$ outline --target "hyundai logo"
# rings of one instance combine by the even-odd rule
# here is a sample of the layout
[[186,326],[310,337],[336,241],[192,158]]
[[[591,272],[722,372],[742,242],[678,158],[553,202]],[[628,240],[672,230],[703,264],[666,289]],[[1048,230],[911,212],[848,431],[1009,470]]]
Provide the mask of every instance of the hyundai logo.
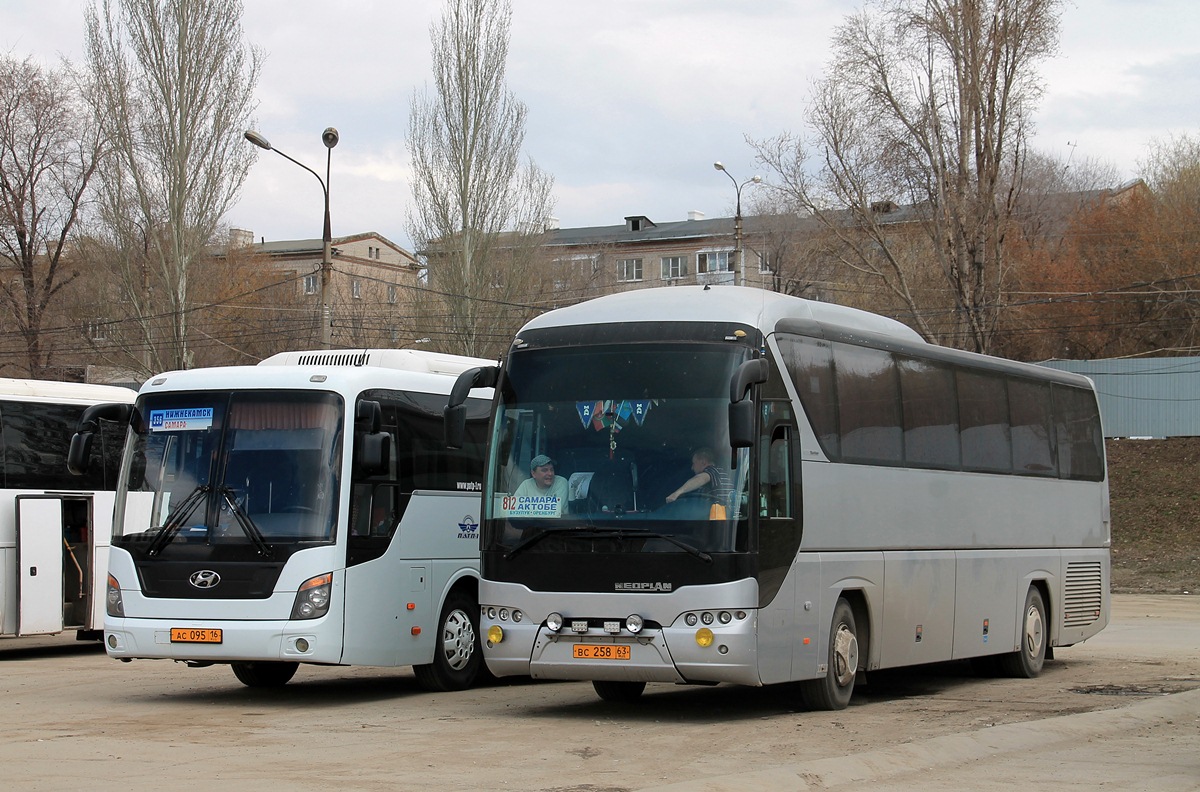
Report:
[[214,588],[220,583],[221,577],[217,572],[210,570],[200,570],[189,576],[188,581],[194,587],[201,589],[210,589]]

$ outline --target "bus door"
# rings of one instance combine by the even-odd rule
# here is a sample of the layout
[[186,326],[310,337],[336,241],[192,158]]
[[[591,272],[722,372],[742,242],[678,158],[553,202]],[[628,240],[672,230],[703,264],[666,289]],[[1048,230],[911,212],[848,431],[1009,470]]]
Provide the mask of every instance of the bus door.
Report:
[[21,636],[58,633],[67,628],[90,628],[92,541],[90,496],[18,495],[16,499],[16,549],[19,574],[17,591],[18,617],[16,635]]

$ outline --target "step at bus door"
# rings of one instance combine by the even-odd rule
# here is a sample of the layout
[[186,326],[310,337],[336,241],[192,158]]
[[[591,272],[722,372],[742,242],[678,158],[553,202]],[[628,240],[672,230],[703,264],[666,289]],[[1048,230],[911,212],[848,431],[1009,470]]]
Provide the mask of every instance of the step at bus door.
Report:
[[22,495],[16,497],[17,521],[18,609],[17,636],[62,633],[64,600],[63,589],[63,510],[62,499],[56,496]]

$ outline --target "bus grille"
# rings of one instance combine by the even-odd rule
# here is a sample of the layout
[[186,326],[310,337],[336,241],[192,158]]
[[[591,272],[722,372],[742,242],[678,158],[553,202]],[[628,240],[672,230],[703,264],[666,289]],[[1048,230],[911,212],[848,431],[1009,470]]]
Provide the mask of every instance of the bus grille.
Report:
[[1079,627],[1091,624],[1099,618],[1102,609],[1103,595],[1102,564],[1098,561],[1068,563],[1065,582],[1065,604],[1064,627]]

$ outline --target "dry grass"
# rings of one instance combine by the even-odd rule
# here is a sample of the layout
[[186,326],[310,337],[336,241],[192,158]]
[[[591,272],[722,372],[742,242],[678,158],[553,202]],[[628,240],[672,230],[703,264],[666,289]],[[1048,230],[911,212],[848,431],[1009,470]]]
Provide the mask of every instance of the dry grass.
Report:
[[1112,590],[1119,593],[1200,594],[1200,438],[1172,438],[1163,440],[1110,440],[1107,444],[1112,520]]

